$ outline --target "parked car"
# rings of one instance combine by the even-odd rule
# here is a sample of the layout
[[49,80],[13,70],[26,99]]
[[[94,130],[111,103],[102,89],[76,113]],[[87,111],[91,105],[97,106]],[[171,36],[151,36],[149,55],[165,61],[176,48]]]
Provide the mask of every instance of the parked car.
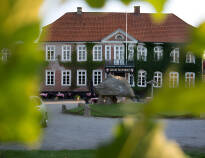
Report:
[[47,127],[48,119],[47,109],[45,105],[40,98],[41,97],[35,96],[34,96],[30,97],[30,98],[32,102],[37,108],[38,112],[39,110],[41,114],[41,123],[42,127]]

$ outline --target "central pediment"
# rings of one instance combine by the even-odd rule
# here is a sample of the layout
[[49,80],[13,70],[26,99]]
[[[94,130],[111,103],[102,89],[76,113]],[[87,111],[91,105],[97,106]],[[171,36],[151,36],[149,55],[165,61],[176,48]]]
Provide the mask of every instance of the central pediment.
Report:
[[[111,33],[105,37],[100,41],[104,42],[125,42],[126,40],[126,32],[121,29],[117,29],[117,30]],[[136,43],[138,42],[135,38],[128,34],[127,35],[127,41],[130,42],[136,42]]]

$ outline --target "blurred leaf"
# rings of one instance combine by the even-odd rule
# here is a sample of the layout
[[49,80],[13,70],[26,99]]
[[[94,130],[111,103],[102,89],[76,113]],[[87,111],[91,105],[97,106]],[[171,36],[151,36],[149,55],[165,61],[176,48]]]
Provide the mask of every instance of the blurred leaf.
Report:
[[167,1],[168,0],[143,0],[146,1],[149,3],[155,8],[156,12],[160,13],[161,12],[162,12]]
[[153,122],[149,120],[133,120],[131,121],[129,118],[129,121],[126,120],[122,123],[116,127],[116,134],[114,140],[108,145],[101,146],[97,151],[97,158],[114,158],[112,157],[119,158],[174,158],[185,158],[185,156],[183,152],[180,148],[176,143],[172,141],[168,141],[164,135],[163,130],[161,126],[156,124],[156,122]]
[[122,0],[120,1],[126,5],[130,4],[133,0]]
[[205,22],[203,23],[197,28],[192,31],[190,41],[191,39],[189,46],[188,44],[188,48],[186,48],[194,52],[199,54],[201,57],[204,52],[205,48]]
[[2,25],[0,25],[0,54],[3,48],[4,49],[8,50],[8,60],[4,61],[0,60],[0,71],[1,75],[0,82],[0,109],[1,113],[0,118],[0,142],[9,141],[18,141],[26,143],[32,143],[38,139],[41,131],[40,124],[40,113],[36,109],[30,102],[29,96],[38,95],[39,85],[40,78],[38,77],[42,67],[41,68],[43,57],[37,46],[34,42],[37,38],[39,33],[40,27],[40,23],[38,15],[38,12],[42,2],[42,0],[30,1],[32,0],[4,0],[0,2],[2,6],[3,4],[3,9],[1,9],[0,21]]
[[154,97],[154,100],[147,105],[145,106],[144,111],[146,115],[151,116],[149,115],[156,116],[157,113],[158,114],[168,113],[173,114],[191,114],[196,115],[205,114],[205,98],[203,93],[201,93],[205,91],[205,84],[203,83],[196,85],[195,88],[164,88],[159,94]]
[[105,4],[106,0],[86,0],[86,1],[91,7],[96,8],[102,8]]

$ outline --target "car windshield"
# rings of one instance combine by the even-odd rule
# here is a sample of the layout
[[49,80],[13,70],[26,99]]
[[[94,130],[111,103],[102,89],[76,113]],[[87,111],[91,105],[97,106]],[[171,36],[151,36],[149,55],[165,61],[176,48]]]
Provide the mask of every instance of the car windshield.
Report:
[[36,97],[32,97],[31,100],[32,104],[36,106],[38,106],[42,104],[41,100],[39,99],[41,98]]

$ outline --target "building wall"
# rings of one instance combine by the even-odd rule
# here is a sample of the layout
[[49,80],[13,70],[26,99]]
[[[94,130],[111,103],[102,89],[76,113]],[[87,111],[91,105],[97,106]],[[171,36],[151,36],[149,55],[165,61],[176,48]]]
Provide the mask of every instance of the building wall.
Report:
[[[55,45],[56,49],[55,53],[56,59],[57,60],[49,62],[49,65],[44,69],[47,70],[55,70],[55,85],[53,86],[46,86],[45,83],[45,72],[43,82],[41,85],[41,91],[53,91],[57,92],[62,91],[71,91],[74,89],[70,86],[61,86],[61,71],[63,70],[70,69],[71,71],[75,71],[72,66],[69,68],[64,68],[66,67],[60,65],[58,61],[58,56],[61,56],[62,50],[62,45],[67,45],[65,44],[71,45],[72,54],[73,53],[77,53],[77,51],[73,52],[73,51],[76,46],[77,45],[73,43],[61,42],[48,42],[46,43],[42,43],[43,49],[46,50],[46,45]],[[136,51],[135,54],[135,58],[134,56],[135,64],[135,73],[134,71],[135,85],[134,90],[138,92],[141,91],[146,91],[148,86],[143,88],[141,87],[137,87],[136,83],[137,81],[137,71],[141,69],[147,71],[148,75],[147,76],[147,80],[151,80],[153,77],[153,72],[156,71],[162,71],[163,73],[163,78],[165,75],[166,67],[169,63],[168,64],[165,60],[159,63],[154,63],[153,58],[153,48],[157,45],[155,44],[146,44],[145,42],[145,46],[148,50],[147,55],[148,53],[147,58],[148,58],[146,62],[142,62],[136,61]],[[189,68],[191,73],[193,71],[197,73],[196,76],[200,76],[201,68],[201,62],[199,63],[200,59],[197,59],[195,64],[192,64],[191,68],[189,64],[184,64],[189,66],[185,66],[185,71],[189,72]],[[103,46],[102,47],[103,61],[105,58],[105,45],[111,45],[111,60],[115,59],[114,58],[114,46],[117,45],[125,45],[122,43],[98,43]],[[178,45],[169,45],[169,49],[167,48],[163,53],[167,60],[169,60],[170,53],[173,48],[178,47],[180,46]],[[181,71],[180,75],[180,79],[184,81],[184,70],[180,69],[179,70],[173,69],[173,71]],[[102,74],[103,81],[105,78],[105,66],[102,66],[98,68],[103,70],[103,76]],[[182,55],[182,51],[180,51],[180,58],[181,62],[179,64],[175,64],[175,66],[177,66],[181,64],[184,55]],[[168,46],[164,44],[162,44],[163,48]],[[75,78],[78,76],[72,76],[72,78],[75,77]],[[90,88],[87,85],[86,88]],[[129,74],[126,74],[126,78],[127,76]],[[77,43],[80,44],[84,44],[82,43]],[[93,53],[91,52],[86,52],[89,53]],[[179,67],[181,68],[184,66]],[[163,64],[164,61],[164,66]],[[75,87],[78,88],[80,87]]]

